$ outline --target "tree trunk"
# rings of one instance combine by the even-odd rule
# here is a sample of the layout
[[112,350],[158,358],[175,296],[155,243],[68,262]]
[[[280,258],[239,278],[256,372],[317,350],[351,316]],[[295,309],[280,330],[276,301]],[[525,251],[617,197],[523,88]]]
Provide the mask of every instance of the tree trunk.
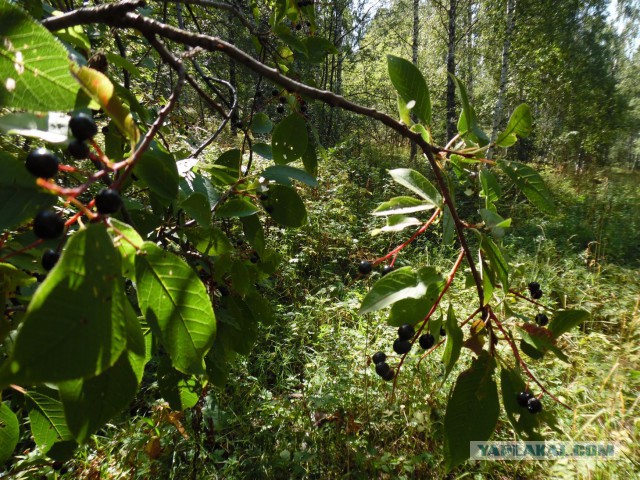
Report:
[[[455,75],[456,71],[455,55],[456,43],[456,32],[457,0],[450,0],[449,4],[448,15],[448,44],[447,67],[447,72]],[[447,126],[446,137],[448,141],[455,136],[457,131],[457,119],[455,106],[455,84],[452,78],[448,75],[447,80],[446,106],[447,116]]]
[[491,159],[493,154],[494,147],[493,145],[497,137],[503,114],[504,98],[508,78],[509,56],[512,35],[515,22],[515,18],[516,0],[507,0],[507,26],[503,46],[501,72],[499,90],[493,117],[492,126],[492,130],[489,149],[487,151],[486,158]]
[[[419,21],[419,10],[420,0],[413,0],[413,27],[412,50],[412,63],[418,67],[419,41],[420,26]],[[417,154],[417,145],[413,142],[411,142],[410,149],[410,160],[414,161]]]

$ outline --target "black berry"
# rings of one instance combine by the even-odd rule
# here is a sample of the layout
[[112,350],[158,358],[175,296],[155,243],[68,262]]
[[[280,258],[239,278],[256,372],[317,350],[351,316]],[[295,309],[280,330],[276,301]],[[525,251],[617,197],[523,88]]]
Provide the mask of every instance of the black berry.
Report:
[[405,324],[401,326],[400,326],[398,330],[398,335],[399,339],[404,340],[410,340],[415,334],[415,330],[413,326],[409,324]]
[[271,205],[267,205],[266,207],[265,205],[265,211],[270,214],[273,213],[274,209],[275,208]]
[[76,139],[69,143],[68,151],[71,156],[76,159],[86,159],[89,155],[90,151],[89,147],[85,141],[81,141]]
[[54,250],[48,248],[43,254],[41,263],[44,270],[48,271],[52,269],[58,261],[60,257],[60,254]]
[[284,113],[284,106],[282,105],[278,105],[278,107],[276,109],[277,113],[281,113],[280,114]]
[[279,99],[280,104],[284,104],[287,103],[287,98],[283,96],[282,95]]
[[244,244],[244,240],[242,239],[237,239],[236,242],[236,246],[240,247],[241,246]]
[[65,223],[61,217],[52,210],[44,210],[37,213],[34,219],[33,227],[33,231],[36,236],[41,239],[55,239],[62,235]]
[[82,141],[90,139],[97,134],[98,130],[94,120],[91,116],[84,113],[79,113],[72,117],[69,123],[69,127],[73,136],[78,140]]
[[540,290],[540,284],[537,282],[532,282],[528,284],[528,290],[531,292],[529,293],[533,293]]
[[395,340],[393,345],[393,349],[397,354],[402,355],[408,353],[411,349],[411,342],[408,340],[404,340],[399,338]]
[[302,29],[302,24],[297,24],[295,27],[296,30],[298,31]]
[[535,414],[540,413],[542,410],[542,406],[541,402],[538,398],[534,397],[533,397],[528,400],[527,407],[527,409],[530,413]]
[[372,356],[372,360],[374,364],[376,364],[381,363],[386,361],[386,354],[382,352],[377,352]]
[[524,408],[528,407],[528,402],[533,396],[529,391],[524,391],[517,394],[517,401],[520,406]]
[[222,285],[218,289],[222,297],[223,296],[228,296],[230,295],[230,291],[229,290],[226,286]]
[[259,195],[259,199],[263,202],[268,200],[269,198],[269,196],[267,194],[263,193]]
[[100,214],[112,214],[117,212],[122,206],[122,199],[118,191],[113,189],[108,188],[104,188],[96,195],[95,199],[95,203],[97,210]]
[[435,343],[435,337],[429,333],[425,334],[424,334],[419,337],[419,343],[420,347],[426,350],[430,349]]
[[545,314],[541,313],[536,315],[535,320],[536,323],[541,326],[545,326],[549,323],[549,319],[548,318]]
[[386,373],[386,374],[381,377],[386,381],[390,381],[394,379],[395,375],[395,373],[393,369],[389,369]]
[[50,178],[56,175],[58,169],[59,161],[56,155],[44,148],[39,148],[29,153],[27,157],[25,165],[28,171],[33,175],[40,178]]
[[382,377],[383,377],[387,374],[390,369],[390,366],[385,362],[380,362],[382,363],[377,363],[375,366],[376,374]]
[[361,261],[358,267],[358,270],[360,274],[365,275],[369,274],[372,270],[372,263],[366,260],[362,260],[364,261]]
[[440,336],[446,336],[446,331],[443,326],[442,328],[441,326],[440,331]]
[[276,96],[278,96],[280,92],[278,91],[280,90],[274,89],[273,89],[271,93],[271,95],[275,97]]
[[259,259],[259,258],[258,254],[254,252],[249,258],[251,263],[258,263]]
[[384,276],[393,271],[394,271],[395,267],[390,265],[385,265],[382,270],[381,273],[382,276]]
[[531,297],[536,300],[541,298],[543,295],[543,294],[542,290],[538,290],[536,291],[531,293]]

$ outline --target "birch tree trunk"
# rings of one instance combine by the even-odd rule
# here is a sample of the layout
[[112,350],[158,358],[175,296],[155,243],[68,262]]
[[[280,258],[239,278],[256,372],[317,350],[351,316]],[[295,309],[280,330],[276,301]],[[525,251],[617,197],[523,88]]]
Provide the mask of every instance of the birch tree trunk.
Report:
[[[418,65],[419,43],[420,24],[419,23],[419,10],[420,0],[413,0],[413,27],[412,50],[412,63],[417,66]],[[417,147],[415,143],[411,142],[410,158],[412,162],[415,158],[417,153]]]
[[[447,66],[447,72],[455,75],[456,71],[455,53],[456,47],[456,34],[457,4],[458,0],[450,0],[448,11],[448,43]],[[457,121],[455,105],[455,87],[454,80],[448,75],[447,80],[446,105],[447,117],[447,127],[446,136],[447,140],[453,138],[457,132]]]

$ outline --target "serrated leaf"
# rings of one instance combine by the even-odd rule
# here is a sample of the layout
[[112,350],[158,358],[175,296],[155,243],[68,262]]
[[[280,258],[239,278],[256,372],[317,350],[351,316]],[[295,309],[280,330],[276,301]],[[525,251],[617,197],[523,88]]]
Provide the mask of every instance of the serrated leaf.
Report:
[[450,471],[470,457],[470,441],[485,441],[490,438],[496,426],[499,416],[499,402],[497,386],[492,374],[495,368],[495,360],[483,351],[478,358],[473,360],[471,367],[460,374],[454,386],[447,405],[444,422],[445,443],[444,447],[446,470]]
[[408,126],[411,126],[413,123],[410,116],[411,112],[407,105],[407,103],[398,93],[397,100],[399,116],[400,120]]
[[379,205],[372,213],[372,215],[377,216],[400,215],[404,215],[421,211],[430,210],[436,208],[436,205],[429,201],[420,200],[413,197],[403,196],[395,197]]
[[270,133],[273,127],[273,124],[269,116],[264,113],[260,112],[253,116],[251,123],[251,129],[254,134],[266,134]]
[[499,215],[492,210],[484,209],[479,210],[480,215],[486,226],[494,237],[499,240],[503,238],[505,234],[505,229],[511,226],[511,219],[504,219]]
[[32,19],[24,10],[9,2],[2,0],[0,4],[0,39],[0,77],[2,83],[0,87],[0,107],[6,107],[43,112],[55,110],[64,111],[73,109],[79,88],[69,71],[69,63],[66,50],[58,39],[39,23]]
[[236,183],[240,177],[241,169],[242,155],[240,149],[231,149],[224,152],[208,170],[212,177],[218,184],[225,185],[230,185]]
[[431,144],[432,142],[432,137],[430,131],[422,125],[420,124],[413,124],[410,129],[412,132],[419,133],[424,141]]
[[286,165],[274,165],[265,169],[261,174],[266,179],[275,181],[286,186],[292,186],[291,179],[297,180],[311,187],[317,187],[318,183],[316,179],[307,172],[303,170]]
[[211,206],[207,197],[207,196],[199,192],[195,192],[178,204],[192,218],[196,221],[199,226],[206,227],[210,226],[212,218]]
[[496,145],[500,147],[509,147],[517,142],[518,137],[523,138],[528,137],[531,132],[532,124],[533,120],[529,106],[525,104],[521,104],[515,109],[510,118],[506,129],[496,138]]
[[41,452],[47,453],[54,444],[71,441],[75,443],[72,435],[67,426],[62,405],[55,390],[41,388],[40,390],[27,391],[25,395],[28,413],[30,421],[31,432],[37,445]]
[[259,256],[263,256],[265,249],[265,244],[264,231],[259,219],[258,216],[248,216],[241,219],[244,234],[247,240],[256,251]]
[[122,261],[122,275],[133,280],[135,279],[135,258],[137,250],[142,245],[143,241],[137,231],[131,226],[112,217],[108,220],[113,228],[108,230],[114,242],[114,245],[118,248]]
[[274,161],[278,164],[285,164],[296,160],[302,156],[307,149],[308,143],[308,137],[306,123],[302,116],[295,113],[286,117],[275,127],[272,138],[272,152]]
[[315,35],[304,38],[303,42],[308,53],[308,62],[315,63],[321,63],[328,54],[337,54],[338,52],[333,43],[325,38]]
[[448,205],[445,205],[443,209],[442,219],[443,235],[443,245],[449,245],[454,242],[455,234],[455,224]]
[[69,138],[68,124],[70,119],[68,115],[56,112],[50,112],[45,114],[35,113],[10,113],[0,117],[0,132],[12,135],[19,135],[32,138],[36,138],[52,144],[58,144],[66,142]]
[[558,338],[558,337],[590,319],[590,313],[584,310],[562,310],[556,312],[550,322],[547,328],[552,333],[554,338]]
[[140,325],[132,306],[127,300],[125,305],[127,340],[127,348],[113,366],[97,376],[87,379],[80,379],[63,382],[58,385],[60,398],[64,408],[66,421],[69,429],[78,443],[83,443],[109,420],[125,409],[134,397],[143,373],[145,362],[145,344]]
[[450,73],[449,74],[454,80],[457,86],[463,108],[459,120],[457,127],[461,137],[469,138],[473,142],[481,146],[484,146],[488,144],[490,140],[486,133],[480,128],[475,111],[469,101],[466,89],[463,83],[454,75]]
[[421,174],[415,170],[404,168],[391,170],[389,173],[396,182],[412,191],[427,201],[438,207],[442,204],[442,197],[436,188]]
[[215,216],[219,218],[225,218],[238,217],[240,218],[253,215],[259,211],[259,208],[254,205],[250,200],[244,197],[233,198],[220,205],[215,211]]
[[5,152],[0,152],[0,230],[4,230],[18,225],[27,219],[33,218],[39,210],[52,206],[58,199],[54,196],[43,192],[36,184],[34,177],[26,170],[24,162],[14,158]]
[[243,355],[248,355],[251,351],[257,337],[258,329],[258,319],[253,315],[251,307],[242,299],[235,297],[226,297],[223,306],[219,311],[220,331],[225,344],[234,351]]
[[171,360],[167,357],[162,357],[159,363],[157,375],[159,389],[163,399],[168,402],[171,409],[178,411],[182,411],[193,407],[198,401],[202,392],[202,385],[198,379],[192,375],[186,375],[178,371],[171,366]]
[[176,369],[186,374],[203,373],[203,358],[215,340],[216,330],[216,321],[209,296],[205,287],[194,270],[180,258],[150,242],[145,242],[136,260],[137,295],[140,309],[146,320],[169,354]]
[[271,146],[265,143],[257,143],[252,146],[253,153],[257,154],[264,158],[268,160],[273,160],[273,154]]
[[497,275],[501,282],[503,291],[506,293],[509,287],[508,281],[509,269],[508,264],[498,246],[486,235],[482,234],[481,237],[481,247],[493,270]]
[[502,399],[506,414],[509,421],[518,435],[529,441],[541,441],[543,438],[541,434],[535,430],[540,427],[540,416],[530,414],[526,408],[519,405],[517,401],[517,395],[521,392],[525,391],[526,386],[519,373],[515,370],[503,368],[500,374]]
[[489,169],[482,168],[479,173],[480,182],[482,187],[482,192],[481,194],[486,200],[487,209],[500,199],[502,194],[500,186],[495,176]]
[[269,214],[275,221],[284,226],[293,228],[303,226],[307,221],[307,214],[305,205],[295,189],[281,185],[270,185],[268,193],[269,199],[265,202],[265,207],[269,207]]
[[19,425],[16,415],[11,410],[8,406],[1,402],[0,403],[0,464],[4,464],[11,456],[18,443],[20,434]]
[[532,204],[545,213],[555,213],[555,206],[550,192],[538,172],[526,165],[518,162],[511,162],[498,160],[497,164],[511,180],[522,192]]
[[387,62],[389,77],[395,89],[406,104],[412,105],[411,110],[421,122],[429,126],[431,122],[431,106],[429,90],[426,81],[418,68],[409,61],[393,55],[387,55]]
[[132,62],[125,58],[117,54],[109,52],[106,52],[105,55],[109,63],[110,64],[126,70],[135,77],[141,77],[141,72],[137,66]]
[[174,156],[168,152],[159,144],[154,140],[149,148],[142,155],[133,172],[148,185],[152,191],[160,197],[166,205],[176,198],[178,194],[180,177],[178,173],[176,162]]
[[121,260],[103,224],[91,224],[70,237],[59,261],[33,296],[15,341],[11,357],[3,366],[0,378],[27,383],[55,382],[97,375],[110,367],[117,361],[125,346],[124,288],[121,281]]
[[403,215],[391,215],[387,217],[387,224],[383,227],[374,229],[371,231],[371,235],[377,235],[383,232],[398,232],[403,230],[409,227],[415,226],[422,225],[422,221],[414,217],[407,217]]
[[401,300],[408,299],[418,299],[424,296],[427,292],[428,286],[433,283],[438,282],[441,278],[432,267],[425,267],[416,272],[410,267],[402,267],[391,272],[378,280],[365,297],[362,303],[359,313],[364,314],[381,309]]
[[107,76],[96,70],[86,67],[72,64],[71,68],[71,72],[87,95],[99,104],[102,108],[113,121],[121,132],[130,142],[133,150],[140,139],[140,133],[127,106],[119,99],[115,92],[114,86]]
[[445,366],[445,372],[443,382],[445,381],[454,367],[458,360],[460,355],[464,336],[463,332],[458,323],[452,304],[450,304],[447,312],[447,316],[445,325],[445,329],[447,333],[447,337],[442,359]]

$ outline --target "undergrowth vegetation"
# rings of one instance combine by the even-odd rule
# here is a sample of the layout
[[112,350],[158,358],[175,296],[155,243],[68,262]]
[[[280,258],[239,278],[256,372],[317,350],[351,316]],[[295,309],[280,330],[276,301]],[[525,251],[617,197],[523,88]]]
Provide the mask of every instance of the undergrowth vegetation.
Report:
[[[247,358],[239,357],[230,375],[237,379],[222,390],[212,387],[193,410],[178,415],[156,400],[158,386],[149,379],[131,409],[133,421],[109,424],[66,465],[64,478],[445,478],[441,451],[444,411],[450,379],[445,383],[440,348],[419,362],[414,353],[399,376],[395,398],[391,398],[391,385],[377,378],[369,357],[378,350],[389,351],[396,331],[377,315],[357,315],[362,299],[379,274],[365,280],[356,277],[358,259],[376,257],[402,239],[369,234],[369,211],[392,190],[385,169],[409,165],[403,152],[383,152],[369,146],[361,149],[347,143],[329,151],[319,173],[320,187],[307,192],[310,223],[299,230],[279,231],[273,224],[271,234],[285,258],[285,267],[262,286],[279,306],[273,325],[261,328],[256,346]],[[634,478],[640,467],[640,407],[637,394],[640,384],[640,325],[638,283],[638,218],[631,213],[640,209],[639,174],[606,170],[573,174],[546,169],[544,176],[557,194],[558,215],[542,217],[517,195],[508,196],[514,226],[504,241],[511,263],[528,278],[535,279],[562,305],[591,310],[591,320],[562,340],[571,364],[543,359],[533,370],[554,394],[574,408],[570,411],[547,401],[557,421],[549,439],[617,442],[624,452],[615,462],[548,461],[543,469],[538,462],[481,462],[459,467],[448,478]],[[451,266],[451,250],[428,236],[403,251],[397,264],[409,257],[416,264],[430,264],[445,273]],[[443,303],[462,309],[473,300],[473,290],[464,288],[464,279],[458,279]],[[506,418],[501,418],[494,440],[514,440]],[[533,309],[519,306],[521,315],[534,315]],[[17,478],[29,477],[29,461]]]

